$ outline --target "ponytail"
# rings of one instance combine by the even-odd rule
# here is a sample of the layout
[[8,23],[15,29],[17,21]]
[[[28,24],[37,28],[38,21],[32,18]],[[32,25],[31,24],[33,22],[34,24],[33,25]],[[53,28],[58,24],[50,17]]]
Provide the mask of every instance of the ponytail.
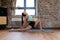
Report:
[[23,12],[22,14],[21,21],[21,25],[23,25],[23,17],[26,16]]

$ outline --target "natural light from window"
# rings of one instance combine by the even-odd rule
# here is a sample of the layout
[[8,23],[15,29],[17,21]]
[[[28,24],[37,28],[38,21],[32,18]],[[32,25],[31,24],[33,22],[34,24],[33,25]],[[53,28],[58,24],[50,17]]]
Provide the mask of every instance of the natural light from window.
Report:
[[24,10],[27,10],[25,11],[29,14],[27,15],[35,15],[36,11],[35,13],[35,4],[34,6],[35,0],[25,0],[27,1],[23,0],[16,0],[16,5],[17,9],[15,9],[15,15],[21,15]]
[[24,0],[16,0],[16,7],[24,7]]
[[15,15],[21,15],[24,10],[25,9],[16,9],[15,11]]
[[34,0],[26,0],[26,7],[34,7]]
[[26,11],[28,14],[29,15],[35,15],[35,9],[26,9]]

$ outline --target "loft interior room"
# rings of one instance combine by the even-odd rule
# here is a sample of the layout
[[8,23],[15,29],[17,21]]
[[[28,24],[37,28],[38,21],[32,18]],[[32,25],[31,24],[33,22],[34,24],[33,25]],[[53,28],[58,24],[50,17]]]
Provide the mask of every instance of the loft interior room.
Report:
[[59,7],[60,3],[60,0],[0,0],[0,40],[60,40],[60,36],[59,38],[60,32],[60,5]]

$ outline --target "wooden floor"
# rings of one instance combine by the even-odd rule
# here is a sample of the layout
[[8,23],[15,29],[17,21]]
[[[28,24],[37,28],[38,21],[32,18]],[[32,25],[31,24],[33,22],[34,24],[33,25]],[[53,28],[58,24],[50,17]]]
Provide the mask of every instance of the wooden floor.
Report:
[[54,29],[54,32],[52,33],[41,32],[39,33],[34,33],[22,32],[9,32],[9,30],[0,30],[0,40],[60,40],[60,30],[58,29]]

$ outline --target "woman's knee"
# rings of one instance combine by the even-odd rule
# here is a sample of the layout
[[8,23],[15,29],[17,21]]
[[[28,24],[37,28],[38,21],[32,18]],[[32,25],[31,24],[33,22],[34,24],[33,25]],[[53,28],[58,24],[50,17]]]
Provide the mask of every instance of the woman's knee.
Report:
[[33,26],[29,26],[30,30],[32,27]]
[[27,28],[31,29],[32,27],[29,25]]

